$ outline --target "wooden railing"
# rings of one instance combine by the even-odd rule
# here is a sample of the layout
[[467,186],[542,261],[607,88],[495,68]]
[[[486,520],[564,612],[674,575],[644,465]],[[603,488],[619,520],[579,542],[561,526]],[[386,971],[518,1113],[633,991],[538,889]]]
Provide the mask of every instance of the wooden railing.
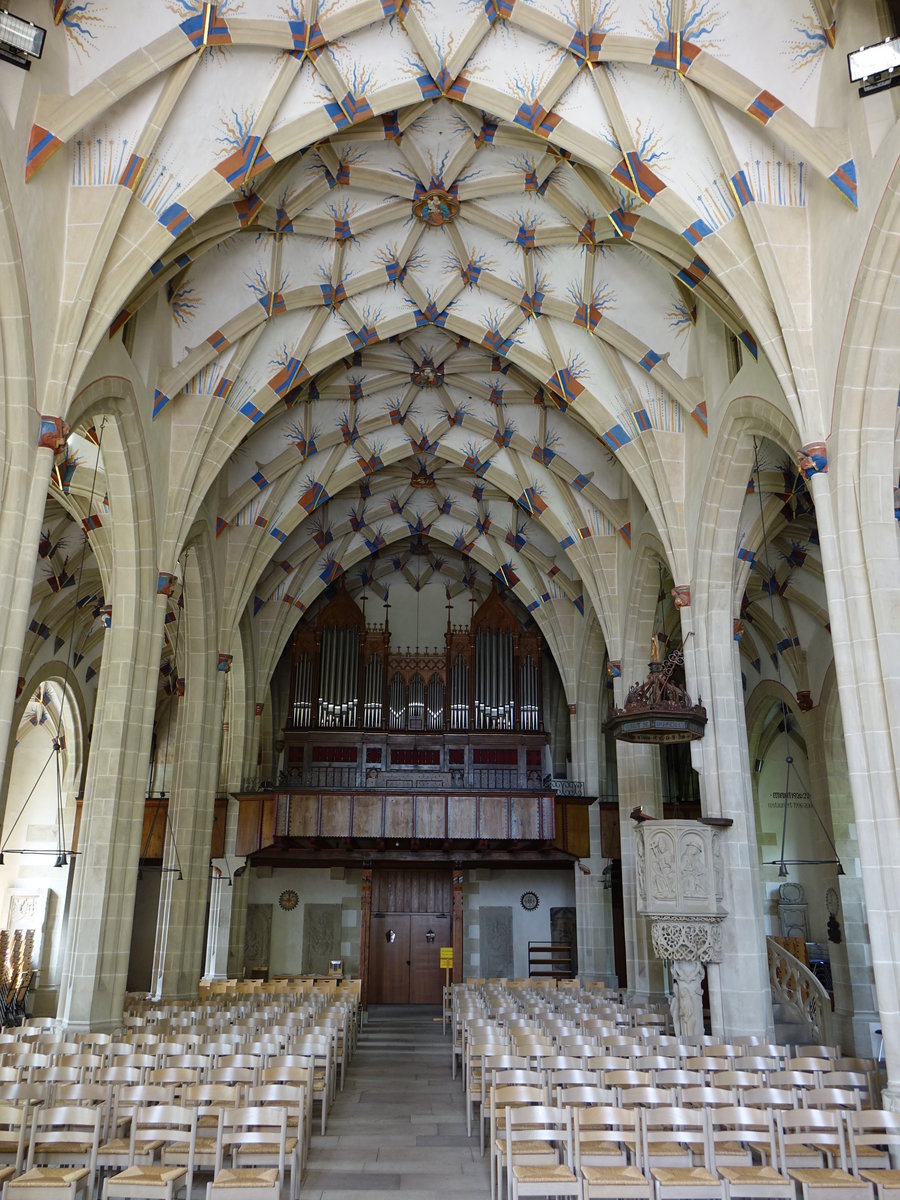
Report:
[[786,1015],[807,1028],[809,1043],[833,1045],[832,1028],[832,1007],[829,993],[815,975],[801,961],[771,938],[767,938],[769,978],[773,1002],[781,1005]]

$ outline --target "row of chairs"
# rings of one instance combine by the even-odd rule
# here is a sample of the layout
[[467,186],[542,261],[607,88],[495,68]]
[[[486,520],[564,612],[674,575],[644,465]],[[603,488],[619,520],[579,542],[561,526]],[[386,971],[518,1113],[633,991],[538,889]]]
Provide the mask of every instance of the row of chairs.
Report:
[[529,1196],[566,1196],[587,1200],[794,1200],[798,1186],[804,1200],[871,1200],[873,1193],[881,1200],[900,1187],[898,1172],[891,1167],[891,1154],[900,1150],[900,1115],[881,1111],[843,1113],[796,1111],[772,1113],[762,1108],[696,1109],[625,1109],[612,1106],[572,1109],[543,1105],[508,1106],[502,1135],[497,1135],[496,1173],[492,1173],[492,1192],[501,1193],[505,1173],[508,1200]]
[[[290,1180],[290,1200],[298,1200],[300,1184],[302,1134],[298,1107],[271,1104],[210,1110],[187,1105],[159,1104],[134,1109],[127,1138],[101,1145],[101,1110],[89,1105],[26,1108],[0,1105],[0,1125],[11,1146],[16,1141],[16,1161],[0,1168],[4,1200],[76,1200],[77,1196],[91,1197],[101,1175],[103,1200],[171,1200],[184,1187],[186,1200],[190,1198],[196,1173],[208,1171],[207,1200],[279,1200],[287,1168]],[[27,1142],[27,1156],[22,1164],[23,1149]]]

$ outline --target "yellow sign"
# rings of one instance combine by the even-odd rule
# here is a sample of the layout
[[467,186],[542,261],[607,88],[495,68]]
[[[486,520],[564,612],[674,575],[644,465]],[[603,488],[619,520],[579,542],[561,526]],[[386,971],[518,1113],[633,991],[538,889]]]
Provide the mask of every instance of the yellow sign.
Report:
[[454,964],[453,960],[454,956],[453,947],[446,947],[442,946],[440,949],[440,968],[452,968]]

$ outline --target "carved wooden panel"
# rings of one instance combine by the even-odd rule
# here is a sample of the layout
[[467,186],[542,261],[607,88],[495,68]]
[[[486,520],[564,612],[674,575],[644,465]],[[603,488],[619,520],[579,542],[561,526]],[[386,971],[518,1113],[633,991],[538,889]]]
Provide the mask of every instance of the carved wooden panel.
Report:
[[476,814],[476,797],[458,795],[448,797],[448,815],[447,836],[452,839],[475,839],[477,835]]
[[383,808],[381,796],[361,795],[354,799],[352,836],[360,838],[380,838],[382,834],[382,816]]
[[372,907],[375,912],[449,913],[451,908],[451,874],[448,868],[424,869],[418,870],[397,868],[375,870],[373,878]]
[[384,833],[387,838],[409,838],[412,834],[412,796],[393,796],[390,803],[385,805],[384,824]]
[[426,838],[441,839],[445,837],[445,797],[438,795],[432,796],[417,796],[415,802],[415,837],[420,838]]
[[348,795],[332,795],[323,797],[321,808],[321,835],[325,837],[345,837],[349,835],[351,801]]

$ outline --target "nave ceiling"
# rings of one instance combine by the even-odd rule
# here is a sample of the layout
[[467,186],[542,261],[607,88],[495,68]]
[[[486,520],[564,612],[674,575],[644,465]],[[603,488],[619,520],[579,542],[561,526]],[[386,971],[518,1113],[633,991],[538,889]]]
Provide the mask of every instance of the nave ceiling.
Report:
[[[24,168],[31,192],[57,188],[65,198],[58,243],[63,298],[37,359],[63,414],[124,342],[144,383],[141,420],[170,501],[158,515],[162,556],[179,557],[201,512],[211,522],[223,562],[223,629],[255,620],[269,647],[259,658],[271,670],[296,621],[340,577],[354,593],[383,597],[394,580],[454,596],[510,589],[559,652],[576,641],[563,631],[593,608],[605,631],[618,624],[617,604],[635,521],[647,521],[676,584],[690,576],[691,483],[688,448],[706,440],[729,377],[723,364],[718,392],[701,368],[727,339],[769,389],[782,423],[805,428],[802,390],[795,381],[796,336],[769,238],[774,228],[804,228],[810,194],[842,220],[856,208],[856,172],[847,131],[818,125],[819,93],[835,37],[831,0],[773,0],[754,6],[708,0],[521,0],[365,2],[152,0],[139,6],[56,2],[44,60],[32,72],[42,83]],[[31,661],[65,635],[68,586],[79,580],[78,654],[95,673],[102,645],[108,548],[85,558],[79,526],[107,514],[107,483],[92,418],[79,422],[52,483],[33,601]],[[772,490],[804,491],[795,469],[778,461]],[[820,586],[805,608],[826,624]]]

